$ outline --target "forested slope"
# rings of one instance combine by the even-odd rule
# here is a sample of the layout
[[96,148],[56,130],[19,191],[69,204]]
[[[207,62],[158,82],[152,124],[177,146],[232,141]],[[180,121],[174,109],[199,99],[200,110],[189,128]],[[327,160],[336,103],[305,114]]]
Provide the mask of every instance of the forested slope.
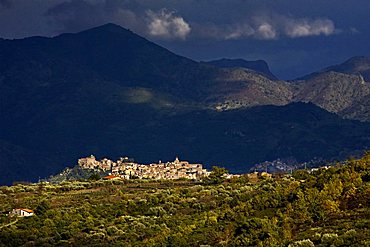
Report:
[[[218,183],[214,180],[197,183],[189,181],[121,181],[82,181],[73,183],[20,185],[0,188],[1,226],[6,226],[0,229],[0,246],[44,246],[48,245],[69,246],[95,245],[104,246],[120,245],[127,246],[197,246],[201,245],[220,246],[315,246],[370,246],[370,153],[361,159],[348,161],[345,165],[339,165],[309,173],[303,170],[288,175],[267,179],[261,178],[249,181],[246,176]],[[4,215],[14,207],[26,207],[35,209],[36,216],[19,219],[15,224],[7,225],[16,219]]]

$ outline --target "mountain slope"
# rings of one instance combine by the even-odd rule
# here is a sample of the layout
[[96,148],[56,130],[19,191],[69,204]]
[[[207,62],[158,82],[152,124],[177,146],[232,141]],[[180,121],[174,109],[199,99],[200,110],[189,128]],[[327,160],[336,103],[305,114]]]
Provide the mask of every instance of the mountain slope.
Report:
[[[369,113],[370,109],[367,99],[370,94],[370,83],[368,79],[370,68],[370,59],[363,57],[354,57],[339,65],[335,65],[293,81],[289,82],[270,80],[271,76],[262,76],[268,67],[263,68],[263,62],[256,61],[250,64],[246,61],[237,59],[224,59],[208,62],[219,67],[248,67],[258,71],[261,68],[260,72],[254,72],[248,69],[244,71],[246,74],[240,77],[243,82],[247,81],[248,76],[255,74],[252,78],[252,83],[246,84],[244,88],[239,88],[237,92],[231,93],[225,97],[217,96],[215,101],[220,101],[215,107],[219,110],[224,110],[262,105],[284,105],[293,102],[311,102],[319,106],[328,111],[338,114],[342,117],[364,121],[370,121]],[[237,70],[242,73],[242,69],[234,68],[231,73],[235,74]],[[259,66],[259,68],[253,68],[253,66]]]
[[370,94],[367,95],[357,100],[349,107],[348,107],[340,112],[339,114],[349,119],[358,119],[364,121],[369,121],[370,117]]
[[196,91],[185,91],[191,87],[198,89],[200,79],[207,80],[213,76],[213,71],[218,71],[206,66],[201,66],[197,63],[189,59],[175,55],[167,50],[152,43],[128,30],[112,24],[106,25],[75,34],[64,34],[54,38],[29,38],[21,40],[1,42],[0,54],[3,62],[0,67],[1,71],[7,73],[14,73],[9,75],[14,80],[15,73],[21,71],[20,79],[25,79],[25,72],[32,73],[35,81],[46,81],[50,84],[56,80],[67,80],[87,77],[102,80],[118,82],[120,86],[129,86],[154,88],[173,93],[180,90],[188,96],[196,96]]
[[356,56],[358,57],[353,57],[340,64],[328,67],[324,69],[319,72],[316,72],[305,76],[300,79],[304,79],[303,80],[309,79],[315,76],[320,73],[324,72],[328,72],[330,71],[348,74],[357,75],[361,75],[364,79],[365,81],[370,82],[370,59],[366,57],[362,56]]
[[321,71],[310,74],[293,83],[295,87],[296,91],[294,98],[295,101],[311,102],[331,112],[334,112],[343,117],[365,121],[370,121],[369,113],[370,107],[368,100],[370,93],[370,59],[363,57],[354,57],[341,64],[326,68]]
[[[155,111],[148,105],[114,105],[100,100],[96,102],[90,102],[88,107],[74,101],[50,113],[49,111],[42,112],[43,118],[27,123],[26,119],[16,126],[16,130],[23,129],[23,133],[10,138],[32,155],[36,162],[31,159],[21,163],[24,169],[37,169],[41,177],[46,176],[67,165],[73,165],[79,157],[94,154],[99,157],[107,156],[114,159],[122,155],[134,157],[141,162],[149,163],[158,160],[171,160],[176,155],[195,162],[200,162],[210,165],[223,165],[235,172],[246,172],[256,162],[294,156],[299,161],[306,161],[316,157],[343,159],[356,150],[361,150],[370,146],[370,125],[342,119],[311,104],[298,103],[285,106],[261,106],[252,108],[221,112],[209,111],[193,111],[178,113],[170,112],[166,113]],[[22,173],[13,170],[13,166],[22,167],[13,163],[1,168],[7,172],[1,173],[0,180],[4,181],[38,179],[34,175]],[[37,159],[53,160],[49,166],[41,169]],[[12,133],[16,133],[14,128],[8,128]]]
[[370,83],[364,82],[360,76],[356,75],[352,75],[329,71],[320,73],[303,82],[298,82],[297,84],[299,88],[293,100],[311,102],[331,112],[339,113],[349,107],[350,107],[356,102],[370,94]]
[[[282,81],[273,81],[256,72],[244,69],[222,69],[179,56],[119,26],[109,24],[75,34],[65,34],[52,38],[35,37],[18,40],[0,40],[0,143],[1,183],[8,183],[14,180],[33,180],[51,174],[68,164],[72,165],[80,157],[92,154],[114,158],[121,155],[127,155],[145,162],[171,159],[177,154],[193,161],[227,166],[235,171],[247,171],[253,163],[292,155],[302,161],[318,156],[328,158],[343,157],[355,150],[361,150],[369,146],[368,134],[370,130],[368,124],[344,120],[311,104],[293,104],[282,107],[257,105],[286,105],[293,101],[296,84]],[[214,111],[216,106],[219,110],[237,108],[243,109],[228,111]]]
[[208,64],[216,66],[222,68],[244,68],[253,70],[257,72],[271,80],[278,80],[278,78],[274,75],[272,73],[269,68],[268,64],[263,60],[249,61],[242,59],[230,59],[222,58],[222,59],[205,62]]
[[[36,90],[38,94],[45,91],[48,98],[55,91],[71,90],[82,82],[92,81],[96,84],[102,81],[113,83],[120,87],[144,88],[148,91],[171,95],[183,101],[190,101],[214,103],[223,102],[231,99],[240,98],[240,91],[245,91],[244,95],[254,94],[265,95],[265,86],[258,86],[262,83],[270,87],[282,87],[276,83],[271,84],[268,79],[256,73],[237,69],[221,69],[202,63],[198,63],[189,59],[176,55],[161,47],[119,26],[112,24],[109,24],[74,34],[65,34],[52,38],[33,37],[20,40],[5,40],[0,42],[0,71],[3,75],[1,79],[4,90],[1,91],[6,109],[19,103],[18,97],[23,99],[26,95],[19,94],[27,87],[32,90]],[[275,97],[274,104],[286,104],[289,98],[280,100],[279,90],[269,90],[269,94]],[[271,100],[259,100],[264,104],[270,104]],[[246,100],[248,106],[257,104],[251,104]]]

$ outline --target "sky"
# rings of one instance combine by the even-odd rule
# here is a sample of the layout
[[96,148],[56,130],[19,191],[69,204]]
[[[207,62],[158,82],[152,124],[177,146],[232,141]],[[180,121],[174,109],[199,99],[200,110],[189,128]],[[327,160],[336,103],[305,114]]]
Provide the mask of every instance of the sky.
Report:
[[67,32],[76,32],[107,23],[114,23],[129,29],[146,38],[167,48],[176,53],[198,61],[204,61],[222,58],[242,58],[248,60],[262,59],[267,61],[273,73],[282,79],[293,79],[334,64],[338,64],[353,56],[370,56],[370,0],[209,0],[0,0],[0,37],[10,39],[22,38],[32,36],[46,36],[50,37]]

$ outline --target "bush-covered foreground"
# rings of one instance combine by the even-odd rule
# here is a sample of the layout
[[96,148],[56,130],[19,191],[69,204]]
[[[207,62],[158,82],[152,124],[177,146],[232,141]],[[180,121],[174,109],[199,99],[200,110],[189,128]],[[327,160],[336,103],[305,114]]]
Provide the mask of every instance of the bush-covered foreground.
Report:
[[[10,187],[0,187],[0,246],[175,246],[364,246],[370,246],[370,153],[360,160],[348,161],[346,165],[323,169],[315,172],[297,171],[291,177],[285,176],[249,182],[246,176],[219,184],[199,184],[189,181],[104,181],[66,182],[58,185],[46,184],[18,185]],[[34,208],[36,215],[32,217],[20,218],[5,216],[8,212],[17,207]]]

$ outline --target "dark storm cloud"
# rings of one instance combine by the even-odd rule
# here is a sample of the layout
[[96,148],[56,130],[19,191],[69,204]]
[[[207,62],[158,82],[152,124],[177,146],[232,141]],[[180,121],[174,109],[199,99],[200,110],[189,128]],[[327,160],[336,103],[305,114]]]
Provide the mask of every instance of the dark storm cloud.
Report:
[[0,0],[0,9],[2,7],[6,7],[7,8],[11,7],[11,3],[10,0]]
[[[315,17],[311,18],[306,16],[297,17],[276,13],[262,4],[258,5],[255,1],[242,1],[238,0],[220,1],[175,1],[115,0],[73,0],[63,2],[50,8],[45,14],[59,24],[59,32],[74,32],[108,22],[113,22],[131,29],[140,34],[160,39],[180,39],[184,40],[188,37],[199,39],[203,38],[220,40],[253,38],[260,39],[277,39],[283,36],[294,38],[323,35],[327,36],[338,33],[334,21],[326,17]],[[226,14],[213,15],[221,10]],[[193,6],[190,10],[188,6]]]
[[148,7],[142,6],[139,1],[100,0],[71,0],[73,1],[63,2],[51,8],[46,12],[46,16],[50,17],[54,21],[59,24],[60,32],[73,32],[110,22],[118,24],[124,27],[129,28],[142,35],[165,39],[185,39],[191,30],[189,24],[180,16],[174,11],[163,8],[153,10]]
[[[278,39],[282,37],[295,38],[324,35],[325,36],[336,34],[343,30],[362,31],[354,24],[337,25],[336,15],[339,10],[335,1],[328,1],[324,2],[316,0],[310,1],[262,0],[258,1],[252,0],[187,0],[179,1],[159,0],[155,1],[143,0],[35,0],[0,0],[0,3],[6,6],[14,5],[19,11],[29,8],[28,15],[14,15],[9,17],[13,24],[18,23],[19,19],[32,18],[44,19],[44,25],[39,24],[39,33],[45,34],[45,30],[51,30],[50,35],[65,32],[74,32],[109,22],[113,22],[131,29],[139,34],[159,39],[184,40],[189,37],[193,39],[213,39],[218,40],[241,39]],[[18,37],[22,35],[14,31],[14,36]],[[4,36],[9,37],[13,34],[8,32]],[[5,29],[2,21],[0,29]],[[44,13],[39,15],[42,8]],[[28,24],[33,22],[29,19]]]
[[[132,20],[135,20],[135,13],[134,13],[126,9],[124,13],[121,11],[125,10],[119,5],[117,1],[89,1],[74,0],[70,1],[66,1],[49,8],[45,14],[45,16],[50,17],[58,26],[60,32],[74,32],[78,31],[95,26],[100,25],[106,22],[113,22],[115,21],[125,26],[129,26],[132,25]],[[122,23],[117,16],[122,12],[122,18],[127,19]]]

